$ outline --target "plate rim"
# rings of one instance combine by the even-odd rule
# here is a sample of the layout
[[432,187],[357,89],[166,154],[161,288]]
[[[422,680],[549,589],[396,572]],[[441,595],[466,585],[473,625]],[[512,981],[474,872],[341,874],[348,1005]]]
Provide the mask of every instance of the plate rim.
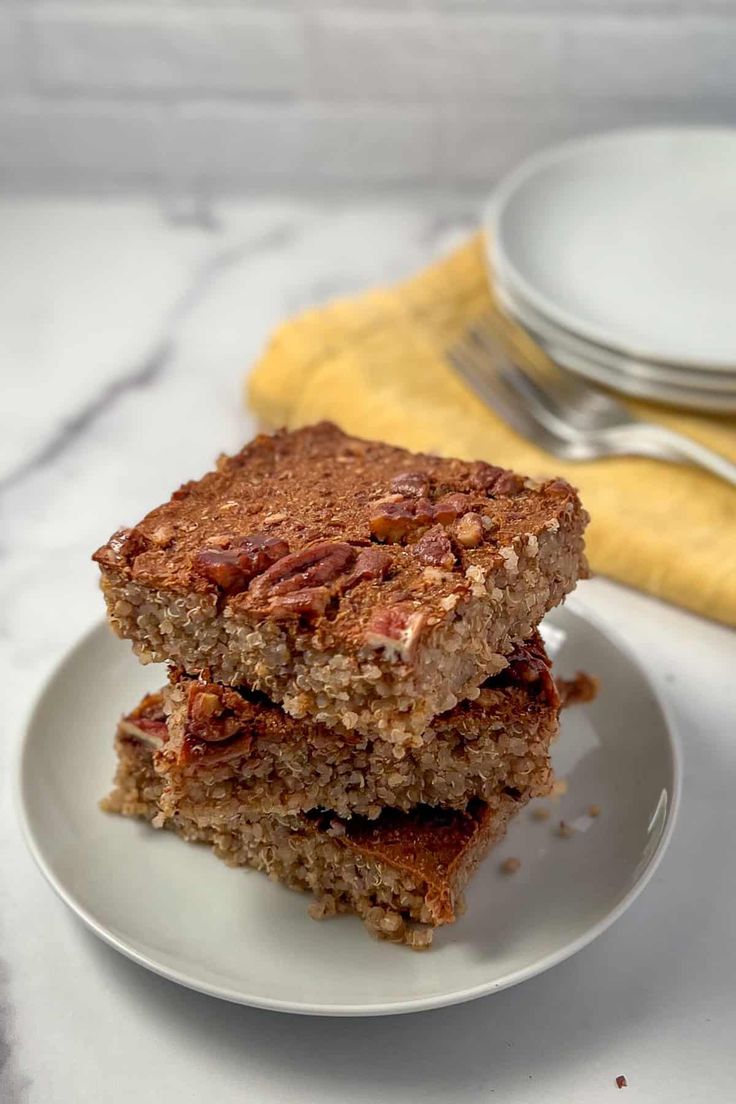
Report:
[[499,992],[528,980],[563,962],[594,941],[624,914],[646,887],[659,867],[673,835],[681,800],[683,769],[681,742],[672,709],[654,685],[646,670],[621,634],[596,613],[591,612],[578,597],[569,597],[564,607],[598,631],[634,664],[661,713],[672,762],[672,787],[661,835],[634,885],[608,913],[576,938],[549,954],[495,982],[485,982],[459,990],[416,998],[368,1004],[322,1004],[256,996],[221,985],[200,981],[175,968],[161,963],[111,931],[66,887],[47,861],[30,823],[25,803],[25,769],[32,728],[50,687],[72,660],[106,624],[103,618],[97,620],[81,634],[47,671],[25,714],[11,764],[13,799],[24,842],[41,873],[57,895],[77,918],[102,941],[139,966],[186,988],[227,1002],[270,1011],[309,1016],[352,1018],[408,1014],[457,1005]]
[[634,138],[681,138],[686,135],[727,136],[736,143],[736,128],[723,124],[684,124],[668,126],[617,127],[567,140],[548,146],[526,158],[499,181],[483,209],[482,224],[486,232],[486,253],[492,273],[500,272],[506,282],[509,277],[532,306],[564,328],[593,342],[637,359],[687,368],[729,373],[736,373],[736,359],[705,359],[689,356],[663,356],[623,342],[612,332],[571,314],[529,283],[510,258],[504,247],[500,229],[502,215],[510,199],[519,187],[543,168],[602,146],[611,145]]
[[516,314],[519,322],[551,345],[559,344],[580,355],[591,359],[609,371],[622,374],[638,382],[652,383],[656,386],[668,385],[688,391],[713,393],[718,396],[736,396],[736,373],[732,382],[726,373],[689,369],[679,365],[662,363],[639,357],[600,344],[564,328],[535,309],[533,305],[525,301],[520,291],[496,273],[493,288],[500,305],[506,314]]
[[[525,308],[505,285],[497,283],[495,288],[499,303],[504,313],[537,343],[552,361],[576,375],[599,386],[605,387],[631,398],[685,410],[725,417],[736,414],[736,390],[732,393],[711,389],[646,379],[624,369],[619,372],[598,360],[595,354],[595,345],[589,353],[573,348],[562,335],[558,338],[547,337],[525,313]],[[606,349],[608,355],[615,355]]]

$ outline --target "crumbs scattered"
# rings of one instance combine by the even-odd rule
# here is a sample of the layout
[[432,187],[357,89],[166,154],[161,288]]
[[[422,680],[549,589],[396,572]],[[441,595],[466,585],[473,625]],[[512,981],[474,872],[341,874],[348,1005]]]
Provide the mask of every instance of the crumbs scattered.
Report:
[[555,780],[552,787],[551,794],[553,798],[559,797],[567,793],[568,785],[566,780],[561,778]]
[[504,874],[511,875],[517,872],[521,866],[521,861],[515,857],[510,857],[501,862],[501,870]]
[[575,833],[575,829],[565,821],[561,819],[557,832],[558,835],[563,838],[571,838]]
[[545,806],[538,806],[532,810],[531,815],[534,820],[539,821],[545,821],[549,819],[551,815],[551,812],[549,808]]
[[596,804],[591,804],[588,808],[587,812],[589,817],[595,818],[601,815],[602,810],[600,806]]
[[620,1075],[616,1077],[615,1082],[618,1088],[621,1089],[627,1086],[627,1080],[624,1075]]

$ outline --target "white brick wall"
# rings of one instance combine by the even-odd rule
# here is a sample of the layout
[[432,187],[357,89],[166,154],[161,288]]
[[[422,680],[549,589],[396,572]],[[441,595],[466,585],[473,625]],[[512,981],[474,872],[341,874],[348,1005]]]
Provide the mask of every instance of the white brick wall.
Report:
[[12,8],[8,6],[3,7],[0,2],[0,96],[10,93],[20,87],[23,79],[24,61],[22,50],[22,38],[23,28],[17,12]]
[[32,77],[41,90],[96,94],[114,91],[131,95],[175,94],[182,97],[200,92],[263,96],[296,93],[302,85],[301,66],[305,55],[301,22],[293,13],[253,9],[241,11],[214,5],[206,10],[164,9],[158,6],[99,7],[90,9],[68,4],[61,12],[58,6],[40,5],[30,16],[31,49],[30,66]]
[[42,103],[11,100],[4,104],[0,102],[0,158],[3,178],[8,184],[18,186],[28,182],[69,183],[154,183],[160,175],[161,167],[157,137],[160,130],[160,110],[134,108],[118,104]]
[[166,189],[420,184],[473,186],[487,183],[526,153],[564,137],[610,126],[684,119],[736,123],[736,0],[112,0],[0,0],[0,187],[141,185]]

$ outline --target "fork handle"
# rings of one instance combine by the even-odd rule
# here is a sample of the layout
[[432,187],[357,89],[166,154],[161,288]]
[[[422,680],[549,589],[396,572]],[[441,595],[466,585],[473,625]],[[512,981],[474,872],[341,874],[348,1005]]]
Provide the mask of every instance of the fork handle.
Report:
[[627,441],[642,451],[645,455],[665,457],[695,465],[721,478],[736,487],[736,464],[720,454],[686,436],[662,426],[641,423],[609,431],[621,442]]

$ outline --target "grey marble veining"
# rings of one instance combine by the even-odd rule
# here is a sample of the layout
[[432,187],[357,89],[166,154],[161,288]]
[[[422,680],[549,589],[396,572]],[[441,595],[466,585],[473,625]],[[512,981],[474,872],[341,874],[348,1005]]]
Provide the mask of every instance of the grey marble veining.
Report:
[[0,959],[0,1099],[6,1104],[25,1104],[30,1084],[29,1080],[21,1074],[17,1068],[13,1048],[13,1035],[14,1029],[13,1010],[10,998],[10,971],[4,960]]

